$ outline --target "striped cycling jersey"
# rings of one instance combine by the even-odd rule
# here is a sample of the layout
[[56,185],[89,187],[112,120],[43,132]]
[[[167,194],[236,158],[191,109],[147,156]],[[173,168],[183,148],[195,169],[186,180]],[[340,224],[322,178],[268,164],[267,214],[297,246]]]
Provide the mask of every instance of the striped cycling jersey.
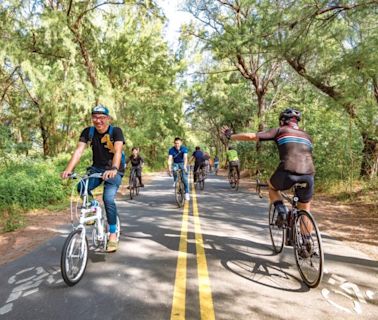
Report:
[[279,146],[283,145],[287,143],[298,143],[307,145],[312,151],[312,147],[313,148],[311,140],[309,138],[295,134],[287,132],[285,132],[283,133],[278,135],[276,139],[276,141]]
[[299,129],[297,125],[293,123],[289,123],[291,124],[276,128],[263,132],[257,133],[257,137],[262,141],[274,140],[276,143],[279,151],[280,161],[280,167],[283,169],[296,174],[314,174],[315,172],[312,155],[313,146],[311,138],[305,131]]

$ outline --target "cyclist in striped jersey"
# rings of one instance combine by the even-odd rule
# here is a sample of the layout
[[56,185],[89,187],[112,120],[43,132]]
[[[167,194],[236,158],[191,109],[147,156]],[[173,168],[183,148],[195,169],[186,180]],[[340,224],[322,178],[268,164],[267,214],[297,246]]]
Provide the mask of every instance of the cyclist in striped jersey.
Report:
[[299,199],[298,208],[310,211],[310,203],[312,198],[314,187],[314,177],[315,171],[312,154],[313,146],[311,137],[304,131],[298,127],[298,123],[301,119],[301,113],[297,110],[291,108],[287,108],[279,115],[279,127],[264,132],[233,134],[231,130],[227,127],[222,128],[223,133],[228,139],[244,141],[275,141],[278,147],[280,162],[276,170],[271,177],[269,181],[269,195],[271,203],[273,203],[279,214],[277,223],[282,224],[286,221],[287,210],[278,191],[290,189],[296,183],[305,183],[306,187],[297,190],[297,195]]

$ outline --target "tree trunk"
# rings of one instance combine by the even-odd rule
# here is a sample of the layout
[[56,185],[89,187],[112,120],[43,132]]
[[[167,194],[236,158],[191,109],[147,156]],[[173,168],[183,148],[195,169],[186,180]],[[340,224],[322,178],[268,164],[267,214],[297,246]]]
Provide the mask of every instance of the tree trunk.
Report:
[[360,175],[361,177],[365,177],[371,179],[377,176],[378,172],[378,141],[372,138],[368,135],[368,134],[364,133],[362,134],[363,138],[363,142],[364,146],[362,153],[363,153],[363,159],[362,159]]
[[[265,124],[263,120],[263,116],[265,111],[265,94],[256,90],[258,106],[258,132],[263,131],[265,128]],[[261,152],[261,144],[262,143],[258,142],[256,144],[256,153],[257,159],[256,164],[259,168],[258,160]]]

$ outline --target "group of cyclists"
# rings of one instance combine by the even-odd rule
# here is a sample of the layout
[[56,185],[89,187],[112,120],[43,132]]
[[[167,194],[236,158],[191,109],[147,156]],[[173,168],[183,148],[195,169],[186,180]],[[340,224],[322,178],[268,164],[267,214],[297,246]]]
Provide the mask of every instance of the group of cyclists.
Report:
[[[73,154],[61,176],[64,179],[69,177],[78,163],[87,145],[92,148],[92,156],[93,162],[90,168],[91,173],[102,173],[102,179],[98,178],[90,179],[88,189],[89,193],[101,184],[104,183],[103,200],[109,227],[109,238],[107,246],[107,252],[115,252],[118,247],[116,232],[117,207],[115,201],[115,197],[125,172],[126,163],[131,164],[131,170],[135,170],[141,187],[143,187],[141,171],[144,161],[139,154],[139,148],[135,147],[132,150],[132,155],[126,160],[122,150],[125,140],[121,128],[112,126],[109,109],[103,105],[97,105],[92,109],[91,118],[93,126],[85,128],[81,134],[76,148]],[[306,187],[299,190],[297,195],[299,199],[298,207],[309,211],[313,190],[315,172],[312,157],[312,141],[309,135],[298,127],[298,123],[301,119],[301,113],[293,108],[287,108],[279,115],[279,127],[262,132],[234,134],[232,130],[226,126],[222,128],[220,134],[229,140],[242,141],[275,141],[279,150],[280,163],[269,181],[269,198],[279,214],[277,223],[282,225],[286,222],[287,211],[280,194],[279,190],[286,190],[298,182],[306,182]],[[177,178],[176,171],[181,168],[183,181],[185,188],[185,199],[190,201],[188,178],[188,164],[194,160],[194,172],[209,164],[210,157],[197,146],[188,161],[188,148],[183,145],[181,138],[175,137],[173,146],[168,151],[168,165],[169,173],[173,175],[175,182]],[[230,146],[227,152],[227,159],[230,171],[234,166],[240,179],[240,163],[237,152],[234,147]],[[219,165],[219,159],[216,155],[213,164],[217,172]],[[193,181],[197,179],[196,174]]]

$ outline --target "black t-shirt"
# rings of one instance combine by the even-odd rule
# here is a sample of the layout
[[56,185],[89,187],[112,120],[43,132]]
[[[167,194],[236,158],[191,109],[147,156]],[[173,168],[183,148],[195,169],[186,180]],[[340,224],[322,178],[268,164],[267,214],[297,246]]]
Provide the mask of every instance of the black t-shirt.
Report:
[[[113,157],[115,152],[113,142],[119,141],[125,142],[124,137],[122,131],[119,127],[113,127],[112,137],[109,136],[109,131],[110,126],[105,134],[101,134],[95,129],[91,144],[93,155],[93,166],[100,168],[106,169],[110,169],[112,167],[112,163]],[[89,138],[90,127],[86,127],[81,133],[79,141],[81,142],[88,143],[90,139]],[[120,172],[124,172],[124,169],[121,165]]]
[[295,125],[286,125],[281,127],[272,129],[265,132],[260,132],[256,134],[260,141],[274,140],[276,143],[279,151],[280,161],[280,168],[296,174],[314,174],[315,170],[313,162],[312,151],[313,147],[311,138],[305,131],[301,130]]
[[128,159],[128,161],[127,162],[132,164],[132,167],[137,167],[141,166],[142,163],[144,163],[144,159],[140,156],[134,157],[132,154]]

